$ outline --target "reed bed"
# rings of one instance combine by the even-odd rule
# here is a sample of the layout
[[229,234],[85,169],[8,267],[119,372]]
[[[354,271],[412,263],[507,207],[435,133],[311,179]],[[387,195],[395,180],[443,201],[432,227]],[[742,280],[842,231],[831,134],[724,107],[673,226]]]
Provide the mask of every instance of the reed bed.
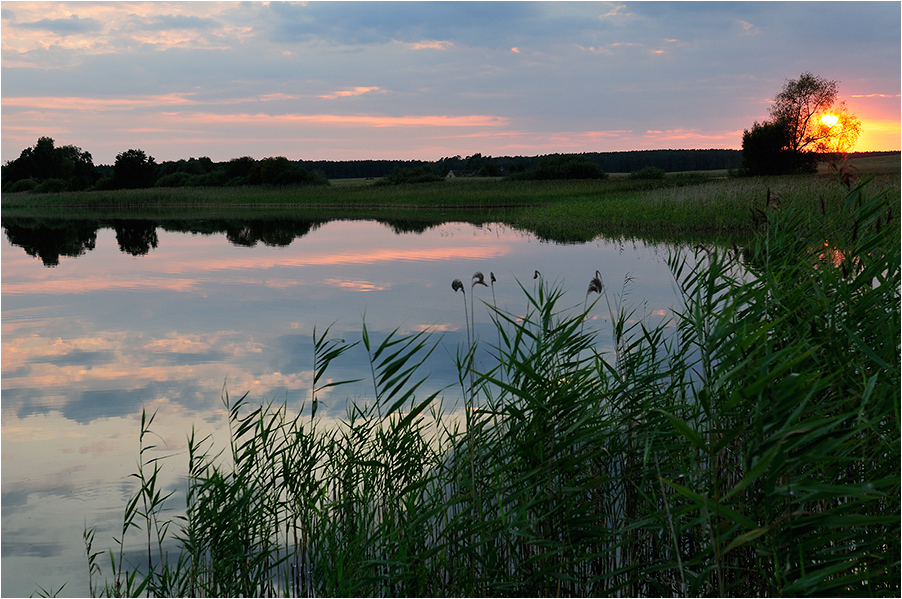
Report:
[[[684,238],[714,241],[746,240],[760,212],[768,207],[767,197],[779,198],[781,204],[794,204],[794,209],[819,214],[818,224],[824,236],[831,236],[850,222],[843,208],[849,188],[839,183],[835,175],[805,176],[730,178],[676,186],[645,189],[625,189],[618,193],[602,194],[592,197],[572,197],[517,213],[510,222],[534,232],[545,239],[577,241],[591,241],[591,232],[600,232],[606,236]],[[883,192],[898,206],[900,194],[900,180],[898,175],[880,174],[867,179],[872,190]],[[892,226],[899,227],[897,218]]]
[[[181,517],[164,517],[165,494],[155,483],[161,464],[146,451],[153,418],[142,418],[138,489],[126,508],[119,551],[109,551],[110,570],[102,570],[91,529],[85,532],[92,594],[174,596],[898,596],[900,591],[900,237],[887,220],[898,219],[896,200],[860,187],[847,193],[842,204],[852,226],[826,245],[812,213],[789,205],[767,212],[752,242],[726,252],[701,247],[697,267],[678,254],[669,261],[685,300],[673,322],[653,324],[637,319],[597,271],[584,298],[568,305],[561,290],[537,277],[532,288],[521,283],[528,307],[515,315],[483,302],[497,330],[497,339],[470,341],[458,354],[461,410],[443,400],[452,390],[427,393],[418,366],[439,342],[429,334],[391,335],[376,345],[364,325],[361,342],[370,356],[372,401],[352,403],[339,427],[325,427],[316,415],[320,395],[345,381],[327,382],[326,371],[351,345],[314,332],[315,378],[305,409],[224,398],[231,428],[231,444],[219,454],[206,439],[189,439],[187,504]],[[614,352],[602,355],[586,318],[600,310],[610,314]],[[459,280],[449,292],[471,292],[471,302],[463,301],[468,331],[475,318],[472,296],[475,275],[469,289]],[[141,558],[120,551],[127,534],[141,538]],[[493,357],[478,369],[480,345]]]

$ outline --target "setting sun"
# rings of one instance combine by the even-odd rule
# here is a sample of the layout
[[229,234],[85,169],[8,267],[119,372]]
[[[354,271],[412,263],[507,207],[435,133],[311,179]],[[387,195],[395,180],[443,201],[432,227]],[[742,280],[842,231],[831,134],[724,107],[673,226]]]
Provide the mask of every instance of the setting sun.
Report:
[[832,127],[839,121],[838,116],[831,114],[825,114],[821,116],[821,122],[828,127]]

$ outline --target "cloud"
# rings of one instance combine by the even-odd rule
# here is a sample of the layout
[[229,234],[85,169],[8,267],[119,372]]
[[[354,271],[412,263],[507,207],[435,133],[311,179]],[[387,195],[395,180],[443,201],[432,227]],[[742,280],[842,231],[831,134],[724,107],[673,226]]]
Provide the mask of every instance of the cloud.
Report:
[[114,363],[116,359],[115,353],[110,351],[87,351],[76,348],[63,355],[48,356],[34,360],[33,362],[43,362],[59,366],[81,366],[89,370],[96,365],[102,365]]
[[221,27],[220,23],[214,19],[210,18],[204,18],[192,15],[179,15],[167,14],[148,19],[133,17],[132,22],[138,29],[151,31],[164,30],[207,30]]
[[31,30],[44,31],[48,31],[57,35],[64,36],[96,32],[102,30],[102,23],[92,18],[81,19],[77,15],[73,15],[68,18],[48,19],[46,18],[31,22],[16,23],[14,27]]
[[[652,143],[641,132],[681,128],[715,136],[724,131],[740,131],[739,137],[722,143],[738,148],[743,128],[767,114],[765,101],[788,79],[808,70],[842,83],[840,93],[863,103],[898,99],[898,7],[893,3],[861,3],[852,12],[845,3],[536,3],[348,2],[280,3],[14,3],[3,4],[3,160],[14,159],[23,148],[47,133],[92,152],[97,162],[109,163],[120,150],[138,145],[162,161],[203,154],[222,159],[249,154],[281,154],[315,159],[424,158],[480,152],[496,155],[522,146],[545,154],[565,149],[551,145],[577,131],[634,131],[636,135],[587,139],[578,151],[611,151]],[[24,24],[70,31],[93,26],[95,30],[55,37]],[[888,107],[874,117],[893,118]]]
[[746,21],[742,20],[738,20],[737,22],[745,33],[749,35],[752,35],[760,33],[760,30],[750,23]]
[[23,295],[39,293],[58,294],[86,294],[102,290],[113,290],[132,291],[142,289],[150,291],[156,290],[178,293],[187,293],[196,291],[197,281],[189,278],[170,278],[151,280],[141,280],[98,275],[73,278],[50,279],[18,282],[3,282],[3,295]]
[[197,123],[260,124],[286,125],[301,123],[382,128],[387,127],[503,127],[509,123],[509,118],[487,115],[411,115],[398,117],[377,115],[309,114],[291,114],[273,115],[260,113],[254,114],[241,113],[231,114],[203,113],[165,113],[169,119]]
[[138,108],[185,105],[197,103],[186,97],[192,94],[174,94],[137,97],[108,97],[104,98],[90,97],[55,96],[31,97],[2,97],[2,107],[23,107],[31,109],[71,110],[82,111],[128,110]]
[[374,291],[384,291],[389,287],[366,281],[339,279],[332,278],[323,280],[322,283],[329,286],[347,289],[353,291],[361,292]]
[[332,99],[356,96],[380,90],[380,87],[355,87],[350,90],[343,90],[317,96],[317,97],[325,99]]
[[417,50],[427,49],[446,50],[454,46],[453,42],[445,40],[423,40],[415,43],[408,44],[412,49]]

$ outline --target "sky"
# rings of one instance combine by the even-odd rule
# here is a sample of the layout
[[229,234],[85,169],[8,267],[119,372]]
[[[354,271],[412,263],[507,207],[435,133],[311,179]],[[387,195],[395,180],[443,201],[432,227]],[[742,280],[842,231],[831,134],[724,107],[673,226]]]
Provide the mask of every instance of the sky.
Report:
[[741,148],[742,131],[767,118],[771,101],[787,81],[807,72],[838,82],[839,95],[864,126],[856,151],[900,150],[900,83],[902,36],[902,2],[451,2],[242,2],[2,2],[2,64],[0,71],[2,162],[15,159],[43,135],[90,152],[96,164],[112,164],[117,154],[135,147],[161,161],[206,156],[218,162],[242,156],[318,160],[396,159],[433,160],[455,155],[526,156],[559,153],[679,148]]

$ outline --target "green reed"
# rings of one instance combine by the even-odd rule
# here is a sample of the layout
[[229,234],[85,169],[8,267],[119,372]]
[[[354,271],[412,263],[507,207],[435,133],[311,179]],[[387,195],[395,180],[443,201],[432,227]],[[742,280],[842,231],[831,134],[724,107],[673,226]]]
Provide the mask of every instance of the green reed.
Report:
[[[391,334],[377,345],[364,326],[361,340],[371,364],[372,401],[352,403],[338,426],[325,427],[314,411],[323,390],[346,382],[322,383],[327,368],[353,345],[314,332],[314,383],[309,406],[293,414],[285,404],[252,405],[246,396],[234,402],[224,393],[232,437],[227,452],[214,453],[209,440],[189,437],[187,502],[183,516],[166,520],[157,483],[158,461],[143,457],[152,418],[142,418],[139,489],[128,505],[119,545],[133,528],[143,529],[149,544],[141,564],[110,551],[112,579],[99,589],[92,581],[102,575],[91,529],[85,532],[92,594],[175,596],[626,596],[898,595],[900,591],[900,238],[891,221],[899,217],[896,199],[860,187],[848,191],[842,205],[850,224],[825,244],[817,215],[789,204],[760,213],[759,231],[749,245],[727,251],[699,248],[694,261],[678,253],[669,260],[684,300],[673,321],[655,324],[638,317],[595,276],[579,306],[567,306],[562,290],[541,280],[530,290],[522,286],[527,309],[515,315],[483,302],[498,332],[496,345],[471,338],[459,363],[464,411],[446,409],[442,391],[426,393],[418,367],[439,343],[428,334]],[[613,355],[598,352],[597,332],[584,327],[602,297],[612,321]],[[489,363],[481,369],[473,358],[478,345],[489,345]]]

